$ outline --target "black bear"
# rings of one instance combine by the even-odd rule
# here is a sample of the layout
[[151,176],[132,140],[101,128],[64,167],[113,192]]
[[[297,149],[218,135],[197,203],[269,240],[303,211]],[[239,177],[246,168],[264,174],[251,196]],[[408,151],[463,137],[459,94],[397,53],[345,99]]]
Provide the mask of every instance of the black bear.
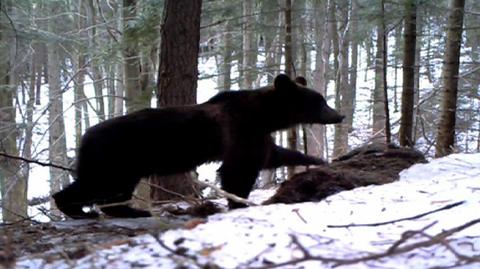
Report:
[[[203,104],[155,109],[146,109],[102,122],[88,129],[82,139],[78,154],[76,171],[77,179],[63,190],[53,195],[58,209],[72,218],[98,218],[98,212],[83,212],[83,206],[100,205],[124,202],[130,199],[135,187],[142,177],[153,175],[166,175],[189,171],[206,162],[223,161],[219,171],[222,189],[247,199],[260,170],[282,166],[323,164],[321,159],[305,155],[297,151],[286,149],[275,145],[270,134],[275,131],[291,127],[302,123],[309,124],[318,123],[322,124],[339,123],[344,117],[328,106],[322,95],[304,86],[304,79],[298,78],[294,82],[286,75],[281,74],[276,77],[273,86],[268,86],[255,90],[232,91],[219,93]],[[150,216],[150,212],[119,204],[100,208],[105,214],[114,217],[143,217]],[[244,205],[229,201],[229,208],[236,208]]]

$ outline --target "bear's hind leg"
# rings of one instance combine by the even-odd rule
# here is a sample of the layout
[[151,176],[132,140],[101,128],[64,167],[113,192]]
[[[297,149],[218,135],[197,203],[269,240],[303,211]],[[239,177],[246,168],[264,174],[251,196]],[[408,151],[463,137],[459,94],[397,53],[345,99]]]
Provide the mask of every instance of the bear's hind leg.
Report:
[[[122,218],[132,218],[149,217],[151,216],[150,212],[143,210],[130,207],[127,203],[131,198],[136,184],[134,185],[126,186],[122,186],[122,188],[110,189],[108,192],[102,193],[103,199],[98,199],[96,203],[100,208],[102,212],[111,217]],[[128,182],[129,180],[122,178],[123,182]],[[113,204],[110,207],[109,204]]]
[[99,217],[98,213],[93,211],[89,212],[84,212],[83,207],[92,205],[94,201],[89,201],[88,196],[87,198],[89,192],[85,190],[80,182],[74,181],[73,183],[62,190],[56,193],[52,196],[58,209],[63,213],[71,218],[76,219],[90,219]]

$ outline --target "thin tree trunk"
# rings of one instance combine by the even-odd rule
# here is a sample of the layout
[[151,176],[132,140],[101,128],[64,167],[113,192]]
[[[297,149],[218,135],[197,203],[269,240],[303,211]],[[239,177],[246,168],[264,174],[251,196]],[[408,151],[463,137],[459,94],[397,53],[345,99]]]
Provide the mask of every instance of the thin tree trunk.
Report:
[[[151,95],[142,84],[141,59],[141,55],[139,51],[139,46],[135,39],[136,32],[135,28],[130,27],[131,22],[136,20],[137,16],[137,10],[139,9],[137,0],[123,0],[123,10],[122,14],[123,22],[123,62],[123,76],[125,96],[126,114],[150,107]],[[151,189],[145,181],[149,179],[144,178],[137,187],[134,193],[134,196],[140,198],[135,200],[135,205],[144,208],[150,206]]]
[[353,131],[353,123],[356,99],[357,76],[358,58],[358,42],[359,38],[356,34],[358,30],[358,5],[357,0],[352,0],[350,24],[351,60],[349,85],[349,89],[346,96],[346,105],[345,112],[346,120],[345,118],[347,128],[349,133]]
[[221,91],[229,91],[231,88],[231,78],[232,60],[233,48],[232,39],[233,37],[231,33],[232,29],[230,21],[226,21],[224,27],[224,32],[222,36],[222,41],[223,45],[221,59],[218,66],[219,73],[217,81],[217,88]]
[[[48,76],[49,88],[48,92],[49,100],[48,114],[49,132],[49,159],[52,163],[67,166],[66,144],[65,129],[63,111],[63,95],[61,85],[61,72],[60,67],[62,64],[60,60],[60,47],[56,42],[47,43],[48,67]],[[52,193],[58,192],[63,187],[70,183],[69,177],[66,172],[54,167],[50,167],[50,188]],[[49,14],[59,14],[62,12],[61,7],[56,3],[49,3],[48,6]],[[50,19],[48,26],[49,32],[59,33],[57,23]]]
[[[114,82],[115,90],[115,95],[116,97],[114,103],[114,115],[117,116],[123,115],[124,113],[125,95],[124,97],[125,79],[124,73],[125,67],[124,69],[125,63],[116,63],[113,67],[114,71],[112,71],[116,74],[116,78]],[[121,1],[117,6],[117,10],[114,12],[118,14],[117,23],[118,27],[123,33],[124,27],[123,8],[123,4]],[[123,57],[123,49],[121,52],[117,52],[118,56]],[[122,43],[126,43],[125,42],[122,37]]]
[[[0,3],[0,60],[0,99],[0,151],[15,156],[19,154],[17,144],[18,133],[16,129],[16,115],[14,99],[17,88],[12,67],[14,62],[13,53],[11,53],[12,48],[5,44],[17,44],[13,38],[13,30],[9,28],[9,24],[4,13],[11,15],[12,2],[8,1]],[[1,201],[3,221],[8,223],[17,221],[27,217],[27,200],[26,195],[27,185],[26,178],[22,177],[20,173],[20,162],[16,160],[0,157],[0,188],[2,199]]]
[[[298,33],[298,38],[296,39],[299,62],[300,67],[298,75],[303,76],[307,81],[310,81],[310,77],[311,71],[310,55],[307,42],[308,42],[308,37],[306,29],[310,29],[308,24],[309,22],[306,18],[306,16],[302,19],[301,12],[297,12],[293,13],[296,14],[295,19],[296,23],[294,23],[297,29],[296,33]],[[298,147],[302,149],[305,154],[310,154],[308,153],[307,138],[306,134],[307,132],[307,126],[303,124],[299,126],[299,129],[297,133],[300,137],[300,139],[297,138]],[[297,1],[297,5],[301,9],[309,10],[309,8],[306,1]],[[300,172],[303,168],[299,167]]]
[[[381,12],[378,20],[377,29],[376,51],[375,62],[375,86],[373,96],[373,118],[372,133],[374,141],[385,141],[386,132],[385,128],[386,124],[385,103],[384,75],[384,70],[387,66],[384,66],[383,57],[385,48],[384,47],[384,38],[385,34],[383,13]],[[382,0],[381,5],[381,10],[383,11],[383,0]]]
[[242,88],[247,89],[251,89],[255,80],[256,74],[257,49],[256,47],[255,32],[253,28],[255,17],[253,16],[254,10],[254,0],[244,0],[243,3],[243,43],[243,86]]
[[417,15],[416,20],[416,31],[417,35],[416,38],[415,61],[414,74],[415,79],[414,88],[414,113],[413,118],[414,122],[413,133],[413,144],[415,144],[419,136],[419,126],[420,126],[419,122],[421,118],[421,114],[420,95],[420,76],[421,78],[420,71],[421,62],[422,38],[422,17]]
[[404,30],[404,49],[403,56],[404,54],[403,67],[403,84],[401,110],[401,119],[399,139],[401,146],[406,146],[411,147],[414,145],[413,140],[413,110],[414,100],[415,78],[415,65],[416,43],[416,0],[406,0],[405,5],[407,13],[404,22],[405,23]]
[[393,108],[395,113],[399,111],[398,96],[398,71],[400,62],[400,57],[402,49],[403,33],[403,29],[399,24],[395,29],[395,45],[393,54],[394,58],[394,84],[393,88],[394,92],[393,97]]
[[[329,37],[328,24],[326,21],[324,16],[327,12],[327,1],[323,0],[315,0],[316,11],[315,12],[315,41],[316,49],[314,77],[314,85],[316,90],[326,98],[327,75],[326,75],[328,67],[331,45],[330,47],[331,41]],[[307,139],[307,150],[310,155],[325,158],[325,146],[324,142],[325,138],[325,126],[316,124],[308,126],[306,131]]]
[[443,95],[442,97],[440,121],[437,131],[437,139],[435,147],[435,156],[440,157],[453,153],[455,141],[455,131],[457,100],[460,53],[462,38],[462,34],[465,0],[450,0],[450,11],[447,26],[447,33],[443,67],[442,72]]
[[384,95],[383,93],[384,100],[385,122],[385,137],[386,137],[385,141],[388,145],[391,141],[391,128],[390,124],[389,101],[388,97],[387,74],[387,69],[388,63],[387,52],[388,48],[387,43],[388,34],[386,30],[385,17],[385,0],[382,0],[381,6],[383,35],[382,39],[383,45],[382,57],[383,67],[383,87]]
[[366,62],[367,66],[364,73],[364,82],[367,82],[368,78],[368,73],[372,67],[372,58],[374,58],[372,50],[373,50],[373,43],[372,32],[370,32],[365,41],[366,60]]
[[[76,53],[76,59],[73,64],[74,72],[77,74],[73,80],[74,84],[74,106],[75,114],[74,118],[75,130],[75,144],[76,148],[79,148],[82,135],[82,111],[83,103],[87,101],[82,98],[84,95],[84,86],[86,71],[85,72],[86,61],[86,57],[84,53],[84,49],[83,45],[78,45]],[[78,16],[74,16],[74,22],[77,29],[79,31],[83,30],[86,24],[84,17],[85,11],[83,1],[80,1],[78,8]]]
[[93,82],[95,97],[96,109],[95,111],[100,121],[104,121],[106,119],[105,114],[105,107],[103,95],[103,90],[104,86],[103,79],[103,71],[100,64],[100,58],[96,52],[98,49],[99,45],[97,41],[97,21],[96,8],[95,4],[93,0],[88,0],[88,10],[87,14],[90,27],[89,48],[91,61],[90,65],[91,65],[90,73],[91,71],[91,78]]
[[125,84],[124,83],[123,64],[117,64],[113,67],[115,68],[115,72],[118,76],[115,82],[115,96],[116,96],[114,104],[114,114],[115,116],[119,116],[124,114],[124,105],[125,101],[124,92],[124,88]]
[[[291,0],[285,0],[285,7],[284,11],[285,17],[285,50],[284,54],[285,58],[285,73],[291,77],[292,77],[293,73],[293,68],[294,60],[293,62],[292,39],[292,5]],[[298,141],[297,128],[295,127],[288,130],[287,133],[288,148],[295,150],[297,149],[297,139]],[[289,166],[287,169],[287,177],[291,178],[295,172],[295,167]]]
[[115,115],[115,103],[117,98],[121,98],[116,96],[115,89],[116,74],[115,71],[115,64],[109,64],[106,72],[108,76],[108,79],[106,83],[107,90],[108,94],[108,99],[107,97],[108,102],[107,113],[107,118],[109,119],[114,117]]
[[[198,60],[200,33],[200,20],[202,0],[166,0],[164,12],[165,13],[161,36],[160,63],[158,77],[158,107],[194,104],[196,103],[196,94],[198,74]],[[171,176],[153,178],[153,182],[157,185],[163,186],[174,192],[184,195],[196,195],[196,188],[191,180],[193,173],[188,172]],[[158,188],[152,188],[152,199],[157,201],[178,198]]]
[[75,120],[75,142],[76,148],[79,148],[82,135],[83,132],[82,127],[82,110],[83,106],[87,101],[83,98],[84,94],[85,71],[85,67],[86,61],[85,56],[81,51],[77,58],[77,62],[74,67],[77,74],[76,79],[74,79],[74,98]]
[[[348,59],[349,53],[349,14],[348,1],[341,2],[344,7],[339,15],[342,19],[341,24],[338,30],[338,43],[339,47],[338,52],[338,70],[336,70],[336,84],[335,82],[336,98],[335,102],[337,110],[343,113],[351,109],[347,107],[351,104],[348,99],[352,97],[348,94],[349,88],[349,81],[348,71],[349,63]],[[348,150],[348,121],[343,122],[335,125],[334,146],[333,157],[337,157],[345,154]]]
[[136,20],[136,11],[138,7],[136,5],[137,0],[123,0],[123,40],[124,48],[123,52],[124,62],[124,69],[123,76],[125,89],[127,114],[150,106],[151,94],[141,90],[143,90],[141,83],[141,68],[140,55],[137,42],[135,40],[135,30],[129,26],[131,21]]

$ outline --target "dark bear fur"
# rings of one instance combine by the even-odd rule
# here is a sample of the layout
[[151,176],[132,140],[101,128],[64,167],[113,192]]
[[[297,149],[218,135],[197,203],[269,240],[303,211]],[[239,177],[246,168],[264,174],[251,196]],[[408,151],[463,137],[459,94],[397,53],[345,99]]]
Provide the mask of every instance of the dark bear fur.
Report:
[[[341,122],[344,117],[328,106],[322,95],[301,85],[303,81],[294,82],[287,75],[280,75],[275,78],[274,85],[255,90],[248,90],[225,92],[218,94],[204,104],[154,109],[147,109],[105,121],[87,130],[83,138],[78,152],[77,169],[77,179],[63,190],[53,195],[58,209],[72,218],[91,218],[99,216],[96,212],[87,213],[82,210],[83,206],[102,205],[127,201],[131,198],[134,189],[141,178],[151,175],[168,175],[191,170],[206,162],[223,161],[219,171],[222,189],[247,199],[260,170],[282,166],[322,164],[321,159],[305,155],[299,152],[279,147],[273,143],[270,133],[302,123],[310,124],[315,123],[327,124]],[[150,216],[149,212],[132,208],[126,205],[116,205],[100,208],[105,214],[115,217],[139,217]],[[229,201],[229,208],[241,207],[244,205]]]

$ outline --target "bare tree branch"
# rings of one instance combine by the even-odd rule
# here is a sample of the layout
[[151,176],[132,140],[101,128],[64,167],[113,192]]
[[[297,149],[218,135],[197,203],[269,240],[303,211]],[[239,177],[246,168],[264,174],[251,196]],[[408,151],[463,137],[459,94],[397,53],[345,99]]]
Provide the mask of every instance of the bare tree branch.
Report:
[[43,162],[36,160],[26,158],[18,156],[11,155],[3,152],[0,152],[0,156],[2,156],[6,158],[24,161],[24,162],[37,164],[41,166],[48,167],[52,167],[60,169],[65,171],[74,172],[75,170],[69,167],[67,167],[49,162]]
[[397,219],[389,221],[381,222],[377,223],[357,224],[337,225],[327,225],[328,228],[341,228],[360,227],[371,227],[384,225],[388,224],[392,224],[398,222],[409,220],[417,219],[425,216],[431,214],[441,211],[450,209],[463,204],[465,203],[465,201],[461,201],[459,202],[453,203],[440,208],[423,213],[414,216]]
[[[312,255],[305,246],[302,245],[298,240],[295,235],[291,235],[293,244],[302,252],[303,257],[280,263],[257,267],[249,267],[252,269],[266,269],[283,267],[289,265],[293,265],[308,261],[318,261],[329,264],[333,267],[356,264],[362,262],[372,261],[407,253],[416,249],[425,248],[440,244],[445,246],[446,242],[445,239],[454,234],[480,223],[480,219],[475,219],[464,224],[439,233],[433,236],[426,235],[424,231],[433,226],[436,222],[430,224],[419,230],[413,230],[405,231],[400,239],[394,243],[386,251],[378,253],[374,253],[366,256],[348,259],[333,258],[316,255]],[[480,263],[480,255],[468,256],[458,253],[451,245],[446,248],[461,261],[471,263]],[[399,246],[404,243],[409,239],[418,234],[426,237],[429,239],[417,242],[401,247]]]

